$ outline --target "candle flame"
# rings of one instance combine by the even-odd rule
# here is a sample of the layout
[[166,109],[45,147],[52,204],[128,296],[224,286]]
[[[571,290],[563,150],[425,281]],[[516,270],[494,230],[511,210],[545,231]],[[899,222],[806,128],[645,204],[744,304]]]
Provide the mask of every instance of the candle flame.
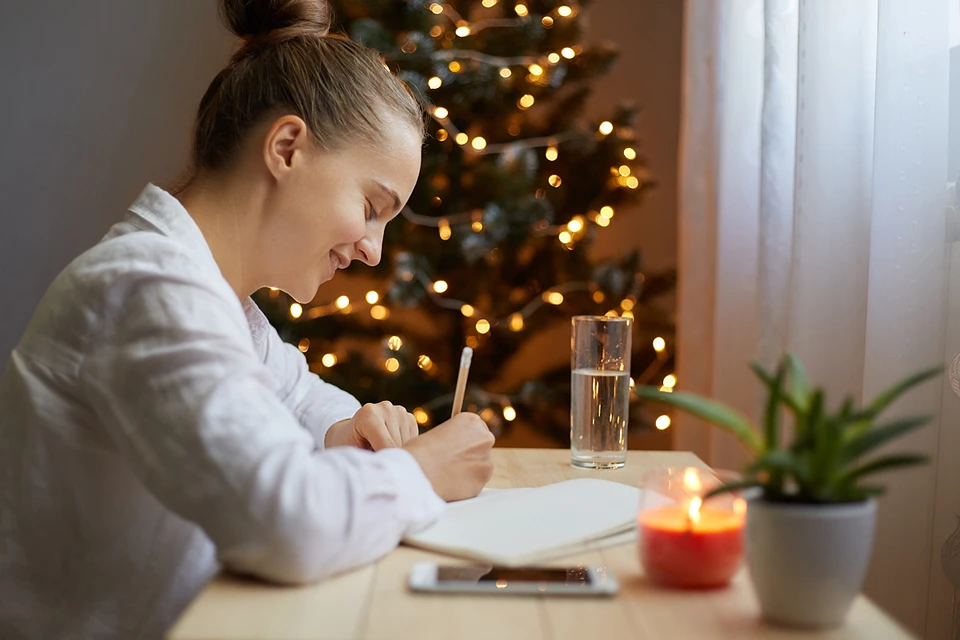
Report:
[[747,505],[746,501],[742,498],[735,498],[733,506],[733,510],[736,515],[741,517],[745,515],[747,510]]
[[692,492],[698,492],[702,490],[703,486],[696,468],[687,468],[684,472],[684,477],[683,481],[685,489]]
[[691,499],[691,500],[688,512],[689,518],[692,524],[695,524],[699,522],[701,516],[700,512],[700,508],[702,504],[702,499],[699,497],[695,497]]

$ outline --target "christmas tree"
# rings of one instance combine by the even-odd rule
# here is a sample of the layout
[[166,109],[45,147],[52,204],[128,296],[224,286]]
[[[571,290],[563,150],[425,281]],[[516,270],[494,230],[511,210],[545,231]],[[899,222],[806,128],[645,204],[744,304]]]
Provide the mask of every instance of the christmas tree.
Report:
[[[674,273],[643,274],[638,251],[617,261],[592,262],[587,249],[597,233],[615,233],[617,211],[637,201],[651,184],[633,132],[634,109],[622,105],[604,121],[586,122],[582,116],[592,80],[609,68],[616,54],[611,46],[587,46],[581,43],[583,5],[551,0],[500,1],[496,0],[344,0],[333,2],[340,29],[353,39],[382,52],[384,63],[425,100],[429,119],[420,179],[403,214],[387,227],[382,260],[377,268],[354,266],[304,308],[277,291],[262,291],[256,298],[284,339],[298,345],[320,377],[353,393],[362,402],[392,401],[410,409],[424,429],[449,418],[460,352],[464,344],[475,349],[465,407],[479,413],[497,434],[517,418],[563,445],[569,443],[569,333],[571,316],[615,314],[634,317],[633,381],[646,385],[671,370],[672,320],[653,301],[674,288]],[[649,426],[634,404],[631,411],[631,429]]]

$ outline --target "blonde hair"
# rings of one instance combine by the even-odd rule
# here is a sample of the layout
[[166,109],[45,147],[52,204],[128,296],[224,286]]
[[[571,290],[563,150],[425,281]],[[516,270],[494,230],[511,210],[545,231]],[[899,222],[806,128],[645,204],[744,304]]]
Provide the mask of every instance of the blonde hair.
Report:
[[422,139],[424,132],[424,112],[420,101],[383,64],[377,52],[339,35],[329,35],[331,12],[326,0],[219,0],[221,19],[244,42],[228,64],[214,79],[200,102],[195,126],[192,159],[195,170],[224,168],[234,158],[250,128],[269,118],[292,114],[304,120],[315,143],[323,150],[336,150],[356,140],[374,145],[378,142],[390,116],[397,117],[415,127]]

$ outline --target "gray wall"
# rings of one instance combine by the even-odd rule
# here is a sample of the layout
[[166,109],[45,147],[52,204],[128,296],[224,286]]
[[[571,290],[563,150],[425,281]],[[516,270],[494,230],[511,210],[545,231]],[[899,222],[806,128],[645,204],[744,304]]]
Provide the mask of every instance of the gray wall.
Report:
[[194,110],[208,83],[228,58],[231,45],[229,34],[218,24],[213,0],[88,0],[73,2],[46,0],[0,0],[0,281],[0,370],[49,283],[72,258],[97,241],[149,181],[165,183],[179,175],[187,158]]

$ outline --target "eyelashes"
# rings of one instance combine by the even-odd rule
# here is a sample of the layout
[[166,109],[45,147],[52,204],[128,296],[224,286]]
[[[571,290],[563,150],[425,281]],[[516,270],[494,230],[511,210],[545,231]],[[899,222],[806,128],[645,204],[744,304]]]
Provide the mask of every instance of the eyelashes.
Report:
[[367,200],[366,213],[365,218],[368,222],[376,220],[379,218],[379,212],[375,210],[372,204],[369,200]]

